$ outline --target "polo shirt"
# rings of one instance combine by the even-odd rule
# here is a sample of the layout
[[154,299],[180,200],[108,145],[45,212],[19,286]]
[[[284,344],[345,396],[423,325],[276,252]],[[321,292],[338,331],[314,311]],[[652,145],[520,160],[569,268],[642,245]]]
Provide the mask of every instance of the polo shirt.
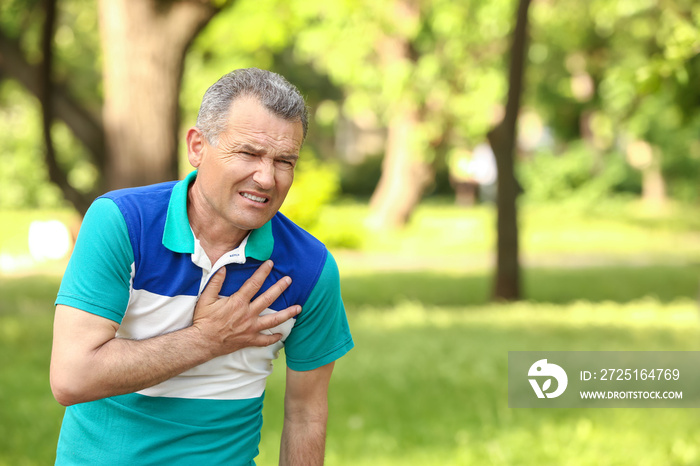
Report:
[[144,339],[191,326],[195,304],[212,275],[225,266],[227,273],[220,295],[233,295],[264,261],[271,258],[275,264],[258,295],[285,276],[292,277],[292,284],[263,314],[275,312],[296,304],[303,306],[300,314],[270,331],[284,335],[281,341],[267,347],[249,347],[211,360],[159,384],[134,393],[74,405],[66,408],[58,444],[56,464],[125,465],[167,464],[252,465],[258,453],[265,383],[280,350],[284,347],[287,366],[296,371],[310,371],[337,359],[354,347],[340,293],[337,265],[325,246],[279,212],[261,228],[251,231],[241,244],[212,264],[192,232],[187,215],[187,190],[196,177],[196,170],[183,180],[115,191],[98,198],[87,211],[55,303],[70,306],[120,323],[117,338]]

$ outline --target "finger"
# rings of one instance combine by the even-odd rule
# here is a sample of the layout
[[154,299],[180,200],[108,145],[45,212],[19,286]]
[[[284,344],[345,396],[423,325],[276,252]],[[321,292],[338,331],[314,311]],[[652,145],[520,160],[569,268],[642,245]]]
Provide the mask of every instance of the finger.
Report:
[[264,347],[276,343],[282,339],[283,335],[278,333],[274,334],[259,334],[254,337],[250,342],[250,346]]
[[260,290],[271,271],[274,265],[271,260],[267,260],[256,270],[250,278],[246,280],[240,288],[234,295],[240,297],[242,301],[249,303],[254,295]]
[[212,277],[207,284],[205,288],[200,297],[200,302],[201,300],[206,306],[215,302],[219,299],[219,295],[226,276],[226,267],[221,267]]
[[289,286],[292,282],[292,278],[285,276],[279,280],[253,301],[251,303],[251,310],[258,314],[271,305]]
[[260,331],[271,329],[280,325],[299,314],[301,311],[301,306],[295,305],[282,310],[263,316],[261,316],[258,320]]

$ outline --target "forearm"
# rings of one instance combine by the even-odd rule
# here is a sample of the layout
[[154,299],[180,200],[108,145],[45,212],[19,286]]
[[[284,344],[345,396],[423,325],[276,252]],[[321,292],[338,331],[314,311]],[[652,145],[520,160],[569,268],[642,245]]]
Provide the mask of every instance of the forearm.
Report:
[[287,367],[284,415],[284,423],[280,451],[280,466],[318,466],[323,465],[324,459],[328,410],[327,391],[334,364],[330,363],[324,366],[308,371],[294,371]]
[[287,418],[285,420],[282,435],[280,453],[280,466],[318,466],[323,465],[324,461],[326,434],[326,416],[313,420],[295,422]]
[[57,400],[64,406],[137,391],[157,384],[183,372],[212,358],[210,351],[197,336],[197,330],[190,327],[179,331],[143,340],[133,340],[114,338],[91,350],[87,350],[85,354],[65,352],[63,356],[52,358],[51,369],[51,386]]

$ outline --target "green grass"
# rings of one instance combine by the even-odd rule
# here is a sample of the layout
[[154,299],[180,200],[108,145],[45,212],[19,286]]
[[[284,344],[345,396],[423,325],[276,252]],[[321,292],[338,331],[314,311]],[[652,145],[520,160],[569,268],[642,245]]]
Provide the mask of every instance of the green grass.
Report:
[[[700,207],[671,204],[665,210],[653,210],[633,202],[612,201],[582,210],[565,205],[536,205],[521,203],[519,213],[521,250],[524,258],[535,260],[554,256],[575,262],[585,262],[592,257],[601,262],[619,261],[628,262],[631,256],[642,257],[655,261],[700,261]],[[355,234],[361,250],[375,254],[397,254],[410,257],[437,257],[446,261],[468,261],[476,255],[492,253],[495,242],[495,212],[492,206],[483,205],[470,208],[457,206],[446,200],[433,203],[426,203],[418,207],[405,230],[396,232],[373,232],[365,229],[365,221],[368,211],[368,206],[351,203],[334,205],[325,211],[319,229],[321,233],[342,231],[344,235]]]
[[0,466],[52,464],[63,408],[53,399],[49,387],[48,375],[53,317],[53,305],[59,282],[58,278],[36,276],[18,279],[4,278],[0,280],[0,407]]
[[[648,297],[667,303],[680,297],[697,298],[700,291],[700,263],[677,266],[622,266],[574,268],[535,268],[523,270],[523,297],[529,301],[563,304],[579,301],[603,302],[608,301],[622,303]],[[430,271],[396,271],[365,274],[352,273],[342,277],[344,302],[352,308],[369,304],[390,307],[405,301],[412,301],[439,306],[473,306],[486,304],[490,294],[491,275],[486,271],[475,271],[466,273]]]
[[[618,464],[623,465],[656,464],[698,464],[700,431],[696,410],[642,409],[517,410],[507,407],[507,351],[519,350],[700,350],[697,302],[684,298],[665,304],[649,298],[624,304],[580,302],[562,306],[549,303],[477,306],[469,309],[406,302],[391,309],[369,306],[350,313],[357,348],[338,363],[331,389],[331,419],[329,427],[328,465],[454,465],[491,464],[499,465]],[[261,464],[273,464],[280,430],[282,379],[275,376],[268,387],[265,434]]]

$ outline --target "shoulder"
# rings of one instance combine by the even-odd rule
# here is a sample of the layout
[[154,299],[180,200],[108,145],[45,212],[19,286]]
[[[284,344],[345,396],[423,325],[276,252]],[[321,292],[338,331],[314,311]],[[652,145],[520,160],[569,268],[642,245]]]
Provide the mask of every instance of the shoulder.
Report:
[[103,198],[110,199],[116,204],[123,213],[133,210],[141,211],[156,208],[167,208],[174,187],[178,181],[171,181],[157,184],[139,187],[128,188],[112,191],[104,194],[97,199]]
[[173,181],[146,186],[122,189],[109,192],[97,199],[109,199],[115,204],[123,216],[131,235],[144,228],[153,228],[152,222],[159,224],[164,223],[173,189],[177,182]]
[[279,212],[271,221],[271,228],[274,245],[271,258],[275,264],[275,268],[292,277],[295,288],[300,287],[299,303],[304,303],[322,275],[329,253],[325,245],[312,235]]
[[146,253],[160,250],[170,201],[173,189],[177,182],[173,181],[147,186],[123,189],[109,192],[100,197],[96,202],[106,199],[114,203],[121,215],[127,231],[129,240],[133,247],[135,263],[139,264]]
[[284,259],[295,260],[299,260],[301,254],[306,261],[319,261],[324,262],[327,254],[326,246],[320,241],[281,213],[277,213],[271,222],[273,238],[274,238],[274,254],[283,256]]

